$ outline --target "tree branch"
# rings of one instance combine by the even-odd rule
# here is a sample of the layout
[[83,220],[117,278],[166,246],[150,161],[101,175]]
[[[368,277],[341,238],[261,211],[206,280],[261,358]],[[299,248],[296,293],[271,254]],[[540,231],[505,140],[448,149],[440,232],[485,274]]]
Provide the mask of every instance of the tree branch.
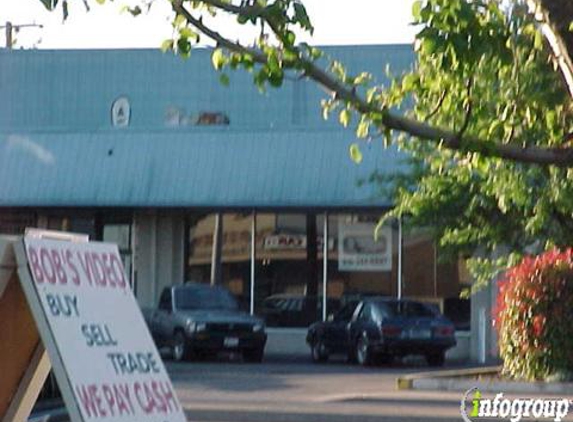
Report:
[[[356,90],[348,88],[345,84],[316,65],[313,61],[306,58],[297,47],[288,47],[298,55],[298,65],[303,68],[306,76],[330,92],[338,100],[348,103],[357,111],[362,114],[374,114],[380,116],[382,126],[397,131],[404,132],[423,141],[435,143],[452,150],[480,153],[485,156],[495,157],[523,163],[545,165],[554,165],[560,167],[573,167],[573,147],[552,147],[524,146],[482,139],[472,136],[460,137],[458,132],[430,125],[398,114],[383,107],[376,103],[366,101]],[[189,23],[220,46],[234,52],[251,55],[254,61],[260,64],[267,64],[267,56],[261,50],[254,48],[248,48],[238,43],[229,40],[219,33],[207,27],[201,20],[196,18],[187,11],[182,4],[182,0],[173,1],[173,9],[186,18]],[[249,18],[256,16],[267,22],[279,40],[284,43],[281,33],[274,22],[268,20],[259,6],[237,6],[217,0],[201,0],[206,4],[227,12]]]
[[267,57],[261,51],[254,48],[249,48],[242,45],[237,42],[234,42],[226,38],[219,33],[211,29],[204,24],[200,18],[196,18],[186,9],[182,5],[183,0],[177,0],[172,3],[172,7],[175,12],[185,17],[188,23],[192,25],[202,33],[216,42],[218,46],[223,47],[231,51],[243,54],[248,54],[252,56],[254,61],[263,64],[267,62]]
[[444,102],[446,97],[448,94],[448,90],[444,89],[441,95],[435,108],[424,118],[425,122],[427,122],[438,113]]

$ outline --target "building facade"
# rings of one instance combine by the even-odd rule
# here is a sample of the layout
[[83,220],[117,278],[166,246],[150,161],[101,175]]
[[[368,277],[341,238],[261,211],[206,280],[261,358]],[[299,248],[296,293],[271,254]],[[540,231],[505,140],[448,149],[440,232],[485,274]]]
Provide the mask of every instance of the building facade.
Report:
[[[394,148],[384,149],[376,140],[364,145],[364,161],[358,166],[349,159],[348,148],[356,139],[353,131],[339,127],[337,119],[323,120],[319,101],[328,95],[308,81],[288,77],[282,89],[258,92],[249,73],[232,73],[230,87],[222,86],[210,63],[210,50],[196,50],[189,61],[150,50],[13,51],[0,53],[0,233],[17,234],[30,226],[90,234],[90,239],[117,242],[140,305],[153,306],[163,286],[187,282],[218,282],[228,287],[249,311],[260,314],[271,296],[284,306],[300,306],[282,299],[315,296],[338,300],[363,294],[416,297],[443,306],[458,297],[464,282],[456,264],[441,263],[434,242],[423,229],[401,235],[397,222],[381,228],[377,242],[372,234],[379,217],[393,205],[374,175],[390,175],[408,171],[406,157]],[[415,59],[410,45],[329,47],[325,52],[346,64],[350,72],[369,71],[383,84],[387,65],[396,74],[409,68]]]

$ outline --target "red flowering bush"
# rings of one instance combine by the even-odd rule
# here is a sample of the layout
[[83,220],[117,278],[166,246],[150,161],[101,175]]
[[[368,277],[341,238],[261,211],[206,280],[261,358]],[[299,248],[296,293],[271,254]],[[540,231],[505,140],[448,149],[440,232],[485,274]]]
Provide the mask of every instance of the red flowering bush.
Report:
[[499,345],[505,374],[514,378],[530,380],[545,380],[555,377],[559,379],[570,378],[573,373],[573,248],[565,251],[554,250],[546,252],[536,257],[526,257],[517,265],[508,270],[500,282],[494,321],[499,334]]

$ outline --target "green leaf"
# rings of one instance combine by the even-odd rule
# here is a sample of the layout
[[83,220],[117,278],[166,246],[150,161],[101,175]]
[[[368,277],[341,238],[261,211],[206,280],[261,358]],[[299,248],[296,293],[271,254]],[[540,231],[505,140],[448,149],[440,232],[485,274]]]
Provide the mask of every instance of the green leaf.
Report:
[[534,40],[534,48],[537,50],[542,50],[543,48],[543,37],[540,31],[538,30],[536,30]]
[[295,43],[296,39],[296,35],[291,31],[287,31],[285,35],[286,44],[289,46],[293,46]]
[[186,18],[182,15],[178,14],[175,18],[173,22],[173,27],[176,28],[177,28],[186,24],[187,22]]
[[380,233],[381,230],[384,226],[386,222],[386,219],[384,218],[380,218],[377,223],[374,230],[374,239],[377,243],[379,241]]
[[294,62],[297,60],[298,56],[296,52],[289,49],[285,49],[283,52],[283,60],[286,62]]
[[160,48],[162,52],[172,51],[174,46],[174,42],[172,39],[168,39],[163,41]]
[[302,28],[308,30],[312,34],[314,29],[308,16],[305,6],[301,3],[295,1],[294,6],[295,15],[293,19],[299,23]]
[[140,6],[136,6],[132,8],[127,9],[129,10],[128,11],[131,15],[135,17],[139,16],[142,12],[142,8],[141,10]]
[[412,6],[412,15],[415,21],[419,21],[421,19],[421,15],[422,1],[420,0],[418,0],[414,2]]
[[56,7],[58,3],[58,0],[40,0],[41,2],[47,10],[53,11]]
[[410,91],[414,88],[417,78],[415,74],[410,73],[405,76],[402,80],[402,88],[406,91]]
[[281,66],[276,50],[272,49],[271,49],[267,57],[267,64],[271,73],[279,72],[281,70]]
[[177,42],[177,51],[180,56],[184,58],[189,58],[191,53],[191,44],[187,38],[179,38]]
[[248,54],[244,54],[242,57],[242,64],[245,69],[251,72],[254,67],[254,61],[252,56]]
[[350,157],[354,163],[359,164],[363,161],[363,156],[359,146],[357,143],[354,143],[350,145],[349,151]]
[[430,37],[426,38],[422,41],[421,48],[424,54],[431,55],[437,50],[438,46],[437,40],[434,38],[428,38]]
[[362,117],[358,125],[356,132],[357,137],[359,138],[363,138],[367,137],[369,129],[369,122],[362,115]]
[[278,87],[282,86],[284,75],[284,74],[281,68],[276,71],[274,71],[269,74],[269,78],[268,78],[270,85],[274,87]]
[[225,86],[229,86],[230,82],[229,76],[227,74],[223,73],[219,76],[220,83]]
[[346,109],[341,110],[339,116],[339,120],[342,125],[346,128],[349,125],[351,117],[351,113],[349,109],[345,108]]
[[197,42],[199,38],[199,35],[190,28],[188,27],[184,27],[179,30],[179,32],[180,36],[186,38],[192,39],[195,42]]
[[102,5],[104,4],[106,0],[96,0],[96,1],[98,4]]
[[217,48],[213,51],[212,55],[212,59],[211,57],[213,67],[217,70],[221,70],[224,66],[225,65],[227,60],[225,55],[222,49],[221,48]]
[[356,85],[364,85],[368,82],[372,80],[372,75],[367,72],[362,72],[355,78],[354,79],[353,83]]
[[385,128],[384,131],[384,135],[383,142],[384,148],[388,148],[392,143],[392,132],[389,128]]

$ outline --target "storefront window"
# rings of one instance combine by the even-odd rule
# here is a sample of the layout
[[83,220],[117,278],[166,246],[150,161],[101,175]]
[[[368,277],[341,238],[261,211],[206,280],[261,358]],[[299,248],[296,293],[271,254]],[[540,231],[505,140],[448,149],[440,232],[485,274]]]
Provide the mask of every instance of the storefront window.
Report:
[[27,227],[36,227],[36,218],[35,214],[31,213],[21,212],[2,212],[0,215],[0,234],[9,235],[22,235]]
[[126,274],[131,281],[132,287],[135,291],[137,287],[133,285],[133,259],[131,239],[132,235],[132,224],[114,224],[104,224],[103,229],[103,241],[117,244],[124,268]]
[[[222,220],[221,275],[221,283],[233,293],[239,301],[243,309],[248,310],[250,290],[249,286],[250,278],[250,253],[251,219],[250,214],[227,213],[221,215]],[[211,265],[213,260],[215,232],[217,214],[200,214],[189,217],[188,256],[187,261],[186,282],[211,283]]]
[[[316,261],[314,270],[308,255],[307,233],[308,227],[307,215],[291,213],[257,213],[256,219],[254,312],[265,319],[270,326],[305,326],[322,317],[324,228],[324,214],[316,215]],[[380,214],[333,214],[328,216],[327,271],[327,313],[333,313],[346,302],[364,295],[396,296],[398,279],[398,232],[396,224],[388,224],[379,230],[377,240],[373,235]],[[437,264],[437,254],[432,240],[427,231],[420,230],[404,233],[402,260],[402,296],[439,304],[443,309],[443,299],[459,295],[459,284],[455,265]],[[236,296],[245,312],[250,310],[251,252],[252,214],[226,213],[222,215],[221,277],[220,282]],[[189,230],[186,281],[211,283],[216,223],[217,214],[197,214],[189,218]],[[310,274],[316,274],[315,286],[311,285]],[[318,295],[309,293],[317,287]]]

